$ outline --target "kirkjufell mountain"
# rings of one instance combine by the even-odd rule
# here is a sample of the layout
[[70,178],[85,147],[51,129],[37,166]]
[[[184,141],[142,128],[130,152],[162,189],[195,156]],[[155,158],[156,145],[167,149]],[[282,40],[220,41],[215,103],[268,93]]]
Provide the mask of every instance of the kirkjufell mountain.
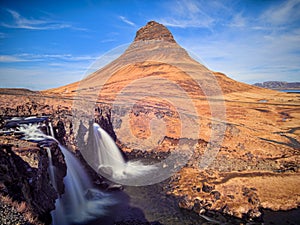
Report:
[[[229,78],[224,74],[211,71],[205,67],[205,66],[191,58],[184,48],[178,45],[170,31],[164,26],[154,21],[149,21],[147,25],[138,30],[133,42],[125,52],[119,58],[100,70],[95,72],[89,76],[91,83],[93,79],[101,79],[100,73],[104,70],[110,70],[115,64],[132,64],[139,62],[148,61],[170,63],[185,64],[188,70],[180,74],[175,74],[174,80],[184,80],[184,73],[187,72],[195,67],[199,70],[201,68],[202,73],[197,72],[197,78],[202,79],[206,79],[207,77],[204,72],[209,73],[217,78],[218,84],[221,88],[223,93],[236,92],[246,90],[253,90],[253,92],[261,89],[239,82],[233,80]],[[79,82],[75,82],[75,83],[61,87],[48,90],[54,93],[75,93]],[[125,72],[134,71],[133,65],[122,73],[121,70],[118,75],[119,83],[126,79]],[[169,68],[159,68],[163,73],[167,73]],[[150,62],[149,63],[149,70],[153,69]],[[142,65],[136,65],[137,69]],[[158,67],[155,63],[153,67]],[[149,74],[144,76],[148,76]]]
[[[150,21],[136,33],[134,40],[118,58],[79,81],[65,86],[38,92],[27,92],[23,90],[18,95],[10,90],[1,90],[1,100],[0,113],[1,117],[14,116],[38,116],[47,115],[55,125],[56,137],[76,153],[77,149],[88,162],[93,160],[93,155],[86,156],[82,149],[89,140],[88,134],[91,118],[110,134],[127,158],[144,158],[162,162],[175,153],[171,177],[163,185],[164,194],[168,197],[175,197],[178,206],[202,214],[208,212],[215,212],[240,218],[249,219],[262,217],[262,209],[287,210],[299,207],[300,203],[299,155],[300,143],[300,97],[296,94],[288,94],[249,85],[234,80],[222,73],[213,71],[194,59],[191,55],[176,42],[172,34],[165,26],[154,21]],[[12,140],[0,136],[2,140],[15,145]],[[17,149],[27,144],[19,141]],[[161,168],[170,167],[169,164],[163,164]],[[160,181],[169,177],[157,177]]]

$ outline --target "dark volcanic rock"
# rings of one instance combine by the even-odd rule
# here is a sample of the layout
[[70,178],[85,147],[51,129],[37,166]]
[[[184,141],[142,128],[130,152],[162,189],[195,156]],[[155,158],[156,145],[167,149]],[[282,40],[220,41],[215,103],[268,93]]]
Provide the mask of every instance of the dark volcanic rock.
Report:
[[219,200],[221,195],[220,192],[216,191],[212,191],[211,194],[212,195],[213,195],[216,200]]
[[61,120],[59,120],[56,127],[54,129],[55,138],[63,145],[67,144],[65,142],[64,136],[65,138],[66,133],[65,126],[64,127],[64,122]]
[[181,198],[178,203],[179,207],[182,208],[190,210],[193,208],[193,205],[190,200],[186,195],[185,197]]
[[[48,171],[48,165],[49,165],[47,153],[42,147],[37,153],[38,167],[36,168],[32,167],[18,155],[13,151],[11,145],[0,145],[0,182],[2,187],[1,191],[1,195],[10,197],[13,201],[20,202],[25,202],[29,207],[28,211],[37,217],[42,221],[47,224],[51,222],[50,211],[55,208],[55,201],[58,196],[49,179]],[[53,161],[61,165],[60,167],[62,171],[59,182],[61,186],[63,177],[66,173],[62,156],[54,150],[54,146],[51,147],[53,154]],[[61,194],[63,191],[63,187],[60,186]],[[30,149],[27,150],[29,153]]]
[[207,193],[211,192],[214,188],[215,187],[205,184],[203,184],[202,191]]
[[56,169],[55,170],[56,179],[57,191],[59,195],[62,195],[64,192],[64,185],[63,180],[66,175],[67,168],[66,165],[64,158],[64,156],[58,146],[56,142],[54,142],[49,146],[51,153],[52,157],[52,161],[53,165]]
[[154,21],[151,21],[147,23],[147,25],[138,30],[134,41],[157,40],[162,40],[164,41],[176,43],[170,31],[164,26]]
[[116,140],[116,135],[113,128],[111,117],[111,109],[107,107],[103,106],[99,106],[94,110],[96,111],[95,122],[99,124],[101,128],[105,130],[113,139],[115,142]]

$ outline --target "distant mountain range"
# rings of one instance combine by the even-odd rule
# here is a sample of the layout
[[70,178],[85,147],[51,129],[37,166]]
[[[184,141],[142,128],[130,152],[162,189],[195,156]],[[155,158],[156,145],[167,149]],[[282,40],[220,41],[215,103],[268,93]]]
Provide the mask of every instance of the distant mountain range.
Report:
[[279,90],[288,89],[300,89],[300,82],[293,82],[275,81],[267,81],[265,82],[252,84],[255,86],[271,89]]

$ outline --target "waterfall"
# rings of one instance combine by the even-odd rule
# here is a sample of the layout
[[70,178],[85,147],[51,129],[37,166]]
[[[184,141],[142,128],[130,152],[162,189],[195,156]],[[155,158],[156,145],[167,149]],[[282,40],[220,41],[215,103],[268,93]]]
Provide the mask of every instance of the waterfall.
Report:
[[[59,147],[65,158],[67,169],[67,174],[64,179],[65,193],[56,200],[55,205],[55,210],[51,212],[53,222],[52,225],[67,225],[77,223],[86,223],[91,220],[93,220],[105,215],[109,212],[108,208],[117,204],[117,201],[110,194],[102,192],[94,188],[90,179],[80,162],[71,152],[62,145],[58,144]],[[41,132],[38,124],[22,124],[17,131],[22,133],[24,139],[32,141],[43,141],[51,139],[58,142],[54,137],[48,136]],[[55,190],[57,190],[56,175],[55,176],[56,169],[53,165],[53,160],[50,148],[46,147],[49,161],[49,167],[48,169],[51,182]],[[53,135],[53,129],[49,122],[50,133]]]
[[96,161],[93,162],[93,168],[97,168],[98,173],[103,175],[108,178],[107,176],[113,180],[119,183],[125,183],[126,179],[135,177],[137,179],[141,178],[146,174],[152,173],[155,170],[157,170],[157,167],[153,165],[145,165],[139,161],[130,161],[126,162],[120,151],[117,146],[113,140],[106,131],[101,128],[97,123],[93,123],[93,127],[95,143],[95,147],[96,149],[92,152],[96,153],[94,157],[97,157]]
[[[62,206],[63,204],[61,198],[58,198],[55,203],[55,210],[51,211],[52,223],[53,225],[60,224],[68,224],[66,219],[63,215],[65,214]],[[56,168],[53,165],[51,150],[49,147],[46,147],[47,152],[48,156],[49,162],[48,172],[50,176],[50,180],[55,190],[58,191],[57,188],[57,184],[56,180],[55,173]]]
[[54,137],[54,134],[53,127],[51,122],[48,123],[48,124],[50,132],[51,137],[55,138]]
[[107,210],[105,208],[116,204],[116,201],[108,194],[92,188],[92,184],[87,173],[86,173],[78,159],[62,145],[58,145],[64,155],[67,167],[67,174],[64,180],[65,188],[65,192],[61,198],[57,199],[56,204],[56,209],[52,215],[53,217],[53,225],[69,224],[76,223],[80,223],[88,221],[96,218],[106,214]]
[[49,147],[46,147],[46,149],[49,161],[49,165],[48,172],[50,176],[50,178],[52,185],[57,192],[57,184],[55,176],[55,168],[53,164],[51,150]]
[[[98,166],[99,164],[98,170],[102,170],[102,172],[107,172],[105,173],[111,172],[115,174],[118,174],[123,172],[126,166],[125,160],[124,159],[120,151],[113,140],[106,131],[105,131],[96,123],[94,123],[93,126],[94,130],[94,134],[96,146],[96,150],[98,159]],[[110,168],[114,171],[110,171],[109,169]]]
[[[30,118],[30,124],[20,124],[16,132],[22,134],[22,138],[30,141],[39,142],[46,147],[49,140],[57,142],[60,149],[65,158],[67,169],[67,174],[64,179],[65,191],[55,202],[55,210],[51,212],[53,221],[52,225],[68,225],[77,223],[85,224],[94,219],[107,217],[112,209],[118,202],[112,195],[93,188],[91,180],[78,159],[70,151],[60,144],[53,136],[54,132],[51,123],[48,124],[51,136],[46,135],[39,129],[40,125],[35,122],[36,118]],[[93,126],[93,134],[91,135],[94,145],[92,147],[92,153],[90,156],[93,160],[92,167],[100,173],[109,174],[113,179],[119,183],[130,178],[141,180],[144,175],[158,169],[152,165],[145,165],[138,161],[132,161],[126,162],[123,157],[120,151],[113,140],[96,122]],[[53,163],[53,158],[51,152],[51,148],[46,148],[49,160],[49,177],[54,188],[57,189],[56,173],[56,169]]]
[[28,141],[38,142],[46,140],[54,140],[54,138],[45,134],[39,129],[40,125],[38,124],[20,124],[18,128],[17,126],[15,133],[20,133],[23,135],[22,139],[24,139]]

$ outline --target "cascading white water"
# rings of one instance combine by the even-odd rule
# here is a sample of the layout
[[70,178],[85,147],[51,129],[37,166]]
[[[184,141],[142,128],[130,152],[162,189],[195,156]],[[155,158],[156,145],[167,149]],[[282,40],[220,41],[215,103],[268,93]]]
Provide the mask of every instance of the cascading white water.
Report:
[[[55,204],[56,208],[55,210],[51,212],[53,225],[65,225],[77,223],[85,223],[88,221],[99,218],[107,213],[107,208],[117,204],[117,201],[109,194],[99,191],[101,190],[94,189],[88,175],[77,158],[63,146],[59,144],[59,147],[65,157],[65,160],[67,168],[67,174],[65,178],[64,177],[65,193],[57,199]],[[31,125],[22,124],[18,130],[24,135],[23,139],[34,141],[41,141],[49,139],[55,140],[58,144],[58,141],[53,137],[47,136],[40,131],[37,124],[29,124]],[[52,185],[57,191],[56,177],[55,175],[56,169],[53,165],[51,152],[50,148],[46,148],[49,160],[49,167],[48,169]],[[52,126],[49,126],[51,135],[53,134],[53,130]]]
[[[94,130],[94,134],[96,146],[98,161],[99,162],[97,162],[99,166],[98,170],[104,170],[108,168],[109,168],[113,169],[112,173],[116,174],[121,173],[124,171],[126,164],[124,159],[120,151],[113,140],[98,124],[94,123],[93,126]],[[106,172],[110,172],[108,171],[103,171]]]
[[54,137],[54,132],[53,127],[51,122],[48,123],[48,124],[50,132],[51,137]]
[[[113,178],[113,180],[116,180],[122,183],[122,181],[130,177],[134,177],[138,179],[144,175],[158,169],[153,165],[145,165],[139,161],[131,161],[125,162],[124,158],[112,138],[95,122],[93,125],[94,136],[96,145],[95,153],[96,150],[97,156],[98,157],[95,163],[98,167],[98,171],[99,173]],[[95,168],[95,164],[93,167]]]
[[[60,215],[63,215],[64,213],[62,206],[63,202],[62,202],[61,198],[58,198],[55,203],[56,209],[53,211],[51,211],[52,223],[53,225],[61,223],[62,224],[66,224],[67,222],[65,218]],[[51,182],[55,190],[58,192],[57,188],[57,184],[56,180],[55,173],[56,168],[53,165],[51,150],[49,147],[46,147],[47,152],[49,161],[48,174],[49,172]],[[58,213],[59,212],[61,213]]]
[[62,197],[57,200],[56,205],[56,209],[53,215],[53,225],[69,224],[74,223],[80,223],[94,219],[106,213],[105,207],[107,207],[116,204],[116,200],[112,199],[110,195],[93,188],[89,177],[86,173],[78,159],[62,145],[59,145],[60,148],[65,157],[67,168],[67,174],[64,180],[65,188],[65,192]]
[[17,133],[21,133],[24,135],[23,139],[30,141],[35,141],[37,142],[42,141],[48,139],[53,139],[53,137],[45,135],[39,128],[39,125],[37,124],[21,124],[17,129]]
[[55,169],[56,169],[53,164],[51,150],[49,147],[46,147],[47,152],[48,156],[49,162],[48,172],[50,176],[50,178],[52,185],[57,192],[57,185],[55,175]]

